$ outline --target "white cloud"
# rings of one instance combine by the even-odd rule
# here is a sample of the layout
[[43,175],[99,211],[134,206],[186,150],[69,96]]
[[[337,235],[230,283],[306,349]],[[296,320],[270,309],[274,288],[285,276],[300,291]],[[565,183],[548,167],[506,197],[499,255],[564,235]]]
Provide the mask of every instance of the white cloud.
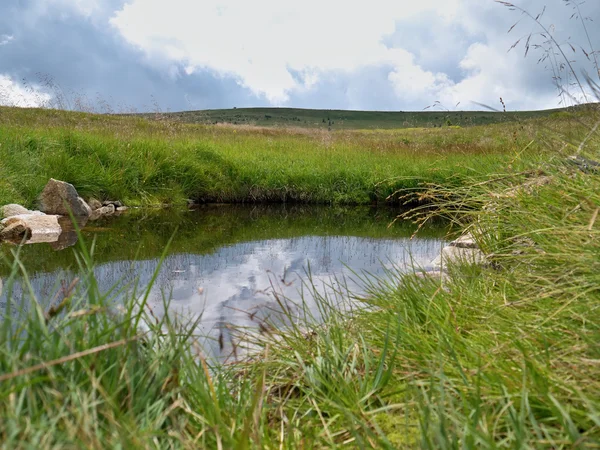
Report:
[[[557,107],[556,95],[547,87],[552,80],[535,66],[534,61],[524,61],[522,56],[515,53],[507,55],[505,50],[489,44],[475,43],[468,48],[467,53],[461,61],[460,66],[465,72],[465,77],[457,83],[446,87],[440,91],[439,100],[448,105],[453,105],[459,102],[474,101],[501,110],[500,98],[501,96],[509,109],[514,109],[523,105],[531,109],[540,109]],[[537,88],[533,89],[535,82],[531,83],[529,77],[531,72],[538,74]]]
[[[192,98],[195,107],[215,107],[277,105],[330,108],[418,110],[438,100],[450,108],[461,101],[461,108],[478,108],[472,101],[495,106],[502,95],[510,109],[554,107],[558,102],[550,73],[536,62],[541,53],[532,50],[526,59],[522,47],[506,53],[515,40],[535,30],[537,25],[491,0],[372,0],[365,2],[338,0],[252,0],[64,0],[30,0],[22,10],[0,3],[0,24],[5,35],[0,35],[0,73],[10,73],[16,80],[36,72],[51,73],[66,90],[77,86],[89,92],[104,87],[106,95],[134,98],[141,106],[151,93],[162,92],[173,109],[188,109]],[[548,2],[543,20],[564,43],[570,35],[573,43],[586,45],[587,39],[578,21],[569,19],[571,12],[564,3],[541,0],[513,0],[535,15]],[[589,2],[581,9],[596,21],[587,23],[592,42],[600,42],[600,28],[591,26],[600,19],[600,2]],[[579,51],[577,70],[590,65]],[[135,90],[123,88],[130,80],[135,78]],[[507,31],[518,19],[524,19],[509,35]],[[48,35],[55,46],[48,52]],[[112,76],[99,76],[103,68]],[[66,67],[64,61],[74,62]]]
[[47,105],[51,101],[51,96],[41,91],[39,87],[33,86],[26,88],[14,82],[8,75],[0,74],[0,105],[5,106],[34,107],[39,107]]
[[15,39],[13,35],[2,34],[4,35],[0,35],[0,46],[6,45]]
[[387,48],[382,42],[384,36],[394,31],[397,20],[408,20],[412,17],[428,12],[446,20],[453,19],[459,0],[444,1],[424,0],[412,3],[384,0],[373,0],[369,3],[340,0],[308,0],[293,2],[277,0],[229,0],[208,0],[200,2],[193,0],[173,0],[168,3],[160,0],[134,0],[114,15],[111,22],[127,40],[151,55],[161,55],[173,60],[184,61],[187,67],[207,67],[219,72],[237,76],[242,84],[258,94],[264,94],[274,103],[287,101],[289,90],[300,87],[289,70],[307,74],[304,88],[317,82],[319,72],[335,70],[352,71],[365,66],[387,64],[396,68],[394,78],[400,80],[405,69],[418,72],[420,68],[403,66],[413,60],[405,51]]

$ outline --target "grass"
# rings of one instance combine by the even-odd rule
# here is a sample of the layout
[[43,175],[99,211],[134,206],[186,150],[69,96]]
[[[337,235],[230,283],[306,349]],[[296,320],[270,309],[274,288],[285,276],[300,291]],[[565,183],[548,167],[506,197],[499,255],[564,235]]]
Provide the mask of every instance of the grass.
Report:
[[72,183],[85,198],[92,196],[102,199],[120,199],[130,205],[181,204],[190,199],[202,202],[273,202],[341,204],[397,203],[397,192],[416,188],[423,183],[444,184],[450,188],[460,186],[474,177],[496,172],[514,160],[516,154],[537,157],[543,148],[535,141],[542,127],[557,127],[579,137],[584,131],[581,126],[573,126],[584,112],[565,113],[557,117],[474,127],[417,128],[393,130],[354,130],[332,131],[291,128],[282,129],[248,126],[191,125],[170,121],[154,121],[138,117],[111,116],[48,110],[31,110],[0,107],[0,203],[20,203],[31,207],[50,176]]
[[449,111],[436,104],[427,111],[415,112],[350,111],[346,110],[322,110],[287,108],[243,108],[178,112],[145,114],[140,115],[144,117],[188,123],[248,125],[270,127],[285,127],[312,128],[330,130],[424,128],[445,127],[449,125],[466,127],[471,126],[524,121],[528,119],[554,117],[576,112],[578,108],[564,108],[540,111],[497,112],[493,111]]
[[[417,220],[444,216],[463,229],[470,229],[491,263],[481,266],[453,265],[446,280],[391,272],[382,280],[372,280],[366,303],[373,307],[349,315],[331,307],[333,299],[320,299],[326,319],[319,327],[306,324],[260,337],[259,349],[247,363],[213,367],[194,343],[194,324],[154,317],[144,304],[145,290],[137,286],[120,309],[114,305],[113,293],[100,292],[93,278],[93,257],[82,243],[78,253],[81,282],[61,290],[57,311],[42,310],[38,299],[30,298],[31,308],[7,316],[0,326],[0,439],[6,448],[50,447],[231,448],[319,448],[342,447],[373,448],[598,448],[600,444],[600,266],[600,180],[596,172],[583,172],[564,157],[577,152],[591,159],[600,160],[600,136],[596,130],[579,148],[576,134],[552,142],[553,124],[561,132],[563,124],[552,123],[540,135],[552,151],[537,159],[516,151],[505,166],[483,180],[477,174],[462,185],[435,184],[411,195],[427,196],[431,202],[409,213]],[[16,249],[5,262],[13,277],[26,272]],[[581,126],[589,130],[598,117],[582,118]],[[231,140],[232,129],[215,130]],[[4,280],[4,289],[10,291],[11,276]]]

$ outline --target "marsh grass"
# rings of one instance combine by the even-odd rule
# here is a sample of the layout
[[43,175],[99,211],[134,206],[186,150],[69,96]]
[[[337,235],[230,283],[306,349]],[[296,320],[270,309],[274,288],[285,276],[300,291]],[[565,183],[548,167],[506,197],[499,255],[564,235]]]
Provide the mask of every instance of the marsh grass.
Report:
[[[93,254],[83,242],[78,251],[79,281],[58,286],[53,311],[31,292],[25,304],[8,303],[0,331],[0,439],[5,447],[269,448],[357,447],[362,448],[597,448],[600,440],[600,387],[598,380],[600,353],[598,210],[600,205],[598,173],[575,164],[568,156],[576,154],[594,161],[599,159],[598,114],[591,110],[541,123],[540,133],[514,142],[514,130],[492,130],[491,140],[504,136],[510,148],[494,166],[469,167],[455,179],[445,179],[395,190],[401,201],[411,200],[406,195],[425,196],[428,203],[410,212],[415,221],[444,216],[458,228],[470,230],[489,257],[489,266],[451,266],[448,278],[420,278],[393,270],[380,280],[364,280],[368,288],[364,309],[338,310],[331,298],[320,298],[322,325],[315,326],[310,317],[290,320],[284,333],[270,328],[251,344],[252,358],[221,366],[203,357],[194,323],[168,316],[156,317],[144,306],[145,289],[134,285],[118,310],[115,291],[101,292],[93,277]],[[143,130],[125,127],[119,118],[110,131],[72,131],[25,124],[27,135],[57,143],[50,151],[69,151],[73,160],[85,156],[84,147],[106,157],[122,158],[101,145],[105,139],[117,146],[159,153],[193,139],[212,139],[239,152],[236,142],[290,142],[290,151],[313,146],[321,134],[230,127],[181,129],[165,138],[165,124],[132,123]],[[359,132],[329,136],[319,149],[355,161],[374,161],[379,150],[386,157],[412,151],[384,145],[394,139],[414,139],[435,157],[450,139],[466,140],[469,149],[478,148],[461,130],[423,134],[419,129],[401,132]],[[2,284],[10,299],[11,282],[17,275],[27,282],[27,273],[16,248],[5,262],[9,275]],[[371,146],[369,156],[347,155],[343,150],[355,140]],[[158,142],[139,138],[155,128]],[[132,152],[130,164],[150,164]],[[35,146],[14,147],[37,154]],[[12,125],[15,142],[21,125]],[[122,142],[114,137],[121,133],[128,137]]]
[[[538,154],[541,150],[536,141],[538,122],[503,124],[480,127],[431,129],[327,131],[294,128],[283,129],[243,126],[214,126],[190,125],[167,121],[154,121],[133,117],[98,115],[51,110],[0,109],[0,203],[22,203],[33,207],[37,196],[50,177],[71,182],[84,197],[93,196],[103,199],[120,199],[130,205],[185,204],[186,198],[202,202],[266,202],[348,204],[398,203],[395,191],[415,188],[424,183],[444,184],[449,188],[462,185],[478,174],[482,177],[502,169],[520,152],[525,157]],[[583,113],[578,112],[541,120],[549,126],[566,128]]]
[[[130,296],[121,313],[115,313],[114,294],[101,293],[94,283],[91,256],[83,245],[79,249],[80,281],[59,291],[70,295],[68,306],[50,319],[32,296],[29,309],[12,312],[2,324],[0,396],[2,441],[7,448],[55,446],[177,448],[319,448],[328,447],[387,448],[598,448],[600,440],[600,385],[598,379],[600,355],[600,298],[598,221],[600,183],[597,172],[586,172],[558,152],[549,159],[528,161],[526,165],[448,193],[429,187],[438,209],[422,208],[423,217],[442,214],[472,232],[491,262],[483,266],[451,266],[448,278],[421,278],[391,269],[386,277],[365,280],[368,290],[364,309],[353,308],[351,314],[334,307],[334,298],[320,297],[322,325],[293,317],[284,333],[271,329],[254,342],[251,357],[233,364],[217,365],[205,359],[196,344],[195,324],[152,315],[139,300],[145,291]],[[594,131],[581,151],[587,158],[599,158],[600,135]],[[26,275],[16,252],[10,263],[13,275]],[[563,149],[565,140],[552,144]]]

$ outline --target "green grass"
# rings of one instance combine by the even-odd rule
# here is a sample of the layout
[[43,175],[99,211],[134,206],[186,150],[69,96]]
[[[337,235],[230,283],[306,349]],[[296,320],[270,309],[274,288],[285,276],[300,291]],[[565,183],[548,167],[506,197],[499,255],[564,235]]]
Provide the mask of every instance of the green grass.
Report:
[[[442,287],[439,281],[392,273],[372,288],[367,303],[377,308],[348,316],[328,307],[330,299],[320,299],[328,320],[307,332],[304,324],[281,335],[264,336],[259,352],[247,363],[209,367],[193,341],[193,325],[162,319],[158,322],[143,308],[143,290],[139,290],[119,315],[110,306],[110,297],[98,292],[84,248],[80,250],[81,280],[60,314],[50,315],[40,308],[23,317],[9,316],[0,329],[0,396],[1,438],[6,448],[69,446],[96,448],[116,447],[175,448],[324,448],[348,446],[362,448],[597,448],[600,438],[600,383],[597,375],[600,358],[600,252],[598,224],[592,221],[600,200],[597,174],[584,174],[556,158],[542,167],[551,182],[530,192],[510,193],[526,176],[507,177],[468,191],[469,197],[489,207],[464,209],[461,200],[445,204],[449,214],[468,225],[494,263],[489,266],[454,266]],[[23,270],[14,258],[11,267],[15,273]],[[150,331],[144,333],[135,326],[142,321]]]
[[[184,203],[187,198],[203,202],[283,202],[341,204],[366,204],[395,202],[397,191],[416,188],[423,183],[444,184],[449,187],[459,186],[474,176],[492,173],[507,165],[527,147],[526,155],[538,155],[541,149],[534,140],[542,126],[569,127],[581,113],[565,117],[463,128],[328,131],[286,128],[280,129],[242,126],[189,125],[171,121],[153,121],[137,117],[106,116],[48,110],[30,110],[14,108],[0,108],[0,203],[22,203],[26,206],[34,206],[36,197],[50,177],[73,183],[83,197],[95,196],[104,199],[120,199],[130,205]],[[574,127],[572,133],[582,135],[582,127]]]
[[437,107],[426,111],[414,112],[349,111],[345,110],[323,110],[288,108],[244,108],[175,112],[166,113],[162,112],[141,114],[144,117],[165,120],[172,120],[188,123],[249,125],[269,127],[290,127],[340,130],[351,129],[389,129],[433,127],[486,125],[519,121],[530,119],[563,116],[576,112],[578,108],[565,108],[537,111],[498,112],[492,111],[447,111]]
[[[83,244],[79,250],[80,282],[64,293],[61,312],[44,311],[33,297],[28,308],[6,316],[0,327],[0,440],[6,448],[333,448],[516,448],[529,449],[598,448],[600,444],[600,229],[600,175],[583,172],[564,159],[577,151],[577,130],[571,129],[573,135],[549,145],[559,150],[537,160],[517,150],[503,167],[495,167],[484,181],[479,173],[453,187],[443,181],[415,194],[429,199],[431,204],[410,213],[417,218],[446,216],[462,229],[469,228],[491,261],[485,266],[452,265],[448,280],[425,279],[393,272],[372,286],[365,301],[374,307],[348,315],[331,308],[331,299],[320,299],[326,319],[322,325],[301,324],[284,332],[260,336],[259,350],[248,363],[210,367],[194,343],[193,326],[166,317],[157,321],[145,307],[143,288],[132,294],[121,313],[111,303],[111,293],[100,292],[93,278],[92,260]],[[580,151],[589,158],[600,160],[600,134],[594,133]],[[4,261],[14,275],[26,272],[15,254]],[[548,124],[539,139],[548,140],[553,130]],[[5,289],[10,289],[10,277],[3,279]]]

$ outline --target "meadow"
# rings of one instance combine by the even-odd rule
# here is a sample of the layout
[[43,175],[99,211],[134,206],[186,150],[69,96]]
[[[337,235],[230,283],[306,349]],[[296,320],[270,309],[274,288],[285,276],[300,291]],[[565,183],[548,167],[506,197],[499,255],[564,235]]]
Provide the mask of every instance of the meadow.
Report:
[[40,109],[34,110],[0,107],[0,204],[21,203],[30,207],[50,177],[72,183],[85,198],[118,199],[129,205],[184,205],[188,199],[198,202],[272,202],[342,204],[382,204],[399,202],[397,193],[416,189],[426,183],[459,186],[473,176],[490,174],[510,163],[517,164],[529,155],[538,155],[544,147],[536,137],[546,135],[548,129],[562,129],[575,138],[585,133],[576,118],[585,112],[559,112],[544,118],[482,126],[328,131],[309,128],[187,124],[165,118],[153,118],[93,114]]
[[[574,165],[568,156],[576,154],[596,161],[600,159],[599,117],[592,110],[487,126],[334,131],[188,124],[178,122],[51,111],[0,109],[0,202],[32,203],[49,176],[72,181],[85,196],[116,197],[132,204],[175,204],[191,197],[199,201],[270,201],[334,203],[408,202],[414,206],[404,217],[420,223],[441,218],[454,225],[454,235],[468,229],[488,258],[485,265],[455,264],[446,277],[419,276],[392,271],[382,280],[364,280],[370,287],[365,309],[348,314],[331,307],[332,298],[320,299],[325,321],[320,327],[302,323],[287,330],[254,337],[259,350],[246,361],[224,366],[211,366],[194,340],[194,324],[154,316],[146,307],[146,288],[139,285],[119,312],[111,305],[115,292],[100,290],[93,276],[93,252],[82,240],[75,256],[81,281],[62,288],[53,308],[45,309],[32,297],[29,309],[5,315],[0,327],[0,440],[5,448],[338,448],[598,448],[600,444],[600,248],[599,239],[600,183],[596,169]],[[3,255],[5,290],[16,275],[28,278],[18,247]],[[174,237],[164,250],[166,256],[170,245],[186,245]]]
[[523,121],[528,119],[550,117],[564,112],[577,111],[578,107],[538,111],[501,111],[471,111],[449,110],[437,103],[423,111],[380,111],[324,110],[289,108],[244,108],[172,112],[159,112],[140,115],[151,119],[157,116],[163,119],[185,123],[247,125],[274,127],[298,127],[331,130],[366,129],[431,128],[449,126],[470,126]]

